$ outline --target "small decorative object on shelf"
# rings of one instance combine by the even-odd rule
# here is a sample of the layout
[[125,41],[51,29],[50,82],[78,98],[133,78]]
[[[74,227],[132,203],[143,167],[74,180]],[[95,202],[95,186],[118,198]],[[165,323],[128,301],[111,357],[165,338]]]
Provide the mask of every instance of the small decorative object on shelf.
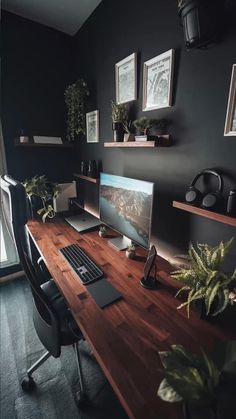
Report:
[[123,123],[123,126],[125,131],[124,138],[124,142],[135,141],[135,137],[133,133],[131,133],[132,127],[132,121],[127,121]]
[[29,199],[31,215],[33,219],[35,212],[42,217],[42,221],[45,222],[47,217],[52,218],[56,215],[53,206],[53,198],[55,198],[59,195],[60,191],[60,187],[56,184],[52,182],[48,181],[45,175],[40,176],[35,176],[31,179],[25,180],[23,184],[25,188],[27,195]]
[[81,161],[81,165],[80,166],[81,170],[81,174],[86,176],[88,172],[88,165],[86,161]]
[[153,135],[158,136],[156,137],[162,136],[167,134],[167,127],[170,123],[171,122],[165,119],[159,119],[161,120],[155,119],[151,119],[151,124],[152,128],[151,130]]
[[134,259],[136,255],[136,247],[135,245],[131,243],[131,244],[127,246],[126,253],[126,257],[130,259]]
[[217,247],[211,247],[206,244],[197,244],[197,249],[194,248],[192,244],[190,245],[187,259],[188,263],[171,274],[172,278],[182,283],[183,287],[177,292],[176,296],[184,291],[188,293],[187,301],[181,304],[178,308],[187,307],[187,313],[189,318],[190,310],[190,306],[193,302],[200,301],[202,304],[200,316],[205,319],[207,315],[216,316],[225,310],[228,305],[233,305],[236,297],[236,270],[231,274],[227,274],[222,271],[221,267],[232,243],[233,239],[232,239],[225,243],[222,240]]
[[140,135],[135,135],[135,141],[147,141],[148,139],[148,131],[151,127],[152,125],[151,120],[146,117],[141,117],[138,119],[134,120],[133,124],[135,128],[136,128]]
[[107,233],[107,229],[105,225],[101,225],[99,228],[99,233],[98,231],[99,236],[104,238],[105,236],[106,238]]
[[236,216],[236,190],[234,189],[229,192],[229,195],[227,203],[227,213],[233,216]]
[[[166,134],[167,129],[168,121],[164,119],[156,120],[158,119],[149,119],[145,117],[141,117],[133,122],[133,124],[137,130],[141,135],[136,135],[135,138],[136,141],[146,141],[150,139],[152,140],[156,140],[160,137],[165,137],[169,134]],[[169,140],[170,135],[167,139]]]
[[195,353],[188,351],[181,345],[171,345],[171,350],[167,351],[159,351],[160,359],[164,369],[164,378],[161,382],[157,394],[163,401],[172,403],[183,402],[184,414],[183,419],[232,419],[232,414],[235,404],[235,383],[236,379],[234,366],[235,362],[236,341],[224,342],[217,343],[212,352],[201,349],[201,352]]
[[85,109],[86,97],[90,94],[86,83],[83,79],[79,79],[74,83],[66,88],[64,95],[65,97],[65,101],[67,109],[67,141],[73,141],[81,134],[85,134],[86,122],[86,118]]
[[24,129],[20,129],[19,142],[22,143],[29,143],[29,136],[25,134],[25,130]]
[[128,110],[126,105],[124,104],[116,104],[115,102],[111,101],[112,113],[112,127],[114,135],[114,142],[123,141],[124,132],[124,128],[123,123],[127,123],[128,117]]
[[95,160],[89,160],[88,164],[88,168],[87,175],[90,177],[96,177],[98,173],[97,169],[97,165]]

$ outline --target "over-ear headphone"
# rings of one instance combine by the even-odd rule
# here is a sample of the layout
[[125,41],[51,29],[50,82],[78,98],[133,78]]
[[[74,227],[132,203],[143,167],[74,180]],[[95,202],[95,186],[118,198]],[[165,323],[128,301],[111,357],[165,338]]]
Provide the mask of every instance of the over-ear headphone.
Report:
[[[214,170],[210,169],[205,169],[197,174],[193,179],[189,188],[185,195],[185,199],[187,203],[198,206],[201,206],[207,209],[213,210],[217,208],[220,204],[222,200],[223,180],[221,174],[220,174]],[[200,177],[208,174],[216,176],[218,180],[218,189],[214,192],[210,192],[205,195],[194,186]]]

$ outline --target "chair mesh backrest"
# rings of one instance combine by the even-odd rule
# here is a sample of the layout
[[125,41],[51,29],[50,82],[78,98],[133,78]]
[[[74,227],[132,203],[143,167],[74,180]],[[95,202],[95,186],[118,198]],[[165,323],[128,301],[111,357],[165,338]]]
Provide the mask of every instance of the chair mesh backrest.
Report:
[[1,191],[1,201],[3,218],[5,222],[8,232],[13,242],[15,243],[19,253],[20,253],[18,240],[19,238],[19,228],[24,228],[27,221],[27,210],[25,189],[21,183],[15,181],[11,178],[6,175],[1,177],[0,181]]
[[34,310],[34,322],[36,331],[42,343],[50,352],[54,356],[59,356],[60,351],[58,321],[57,316],[54,310],[40,286],[40,282],[28,252],[26,232],[27,214],[27,206],[26,195],[24,187],[21,183],[16,181],[9,176],[5,175],[0,178],[2,209],[5,222],[10,235],[17,248],[21,264],[24,270],[31,287],[36,310]]

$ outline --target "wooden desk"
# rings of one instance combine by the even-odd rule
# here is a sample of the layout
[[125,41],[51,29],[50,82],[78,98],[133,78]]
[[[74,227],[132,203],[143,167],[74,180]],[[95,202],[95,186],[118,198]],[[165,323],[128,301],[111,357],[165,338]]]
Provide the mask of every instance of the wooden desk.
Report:
[[[97,231],[92,232],[81,235],[69,226],[61,221],[43,223],[31,220],[28,224],[28,230],[56,283],[65,297],[80,328],[92,348],[97,360],[127,413],[131,419],[183,419],[182,410],[179,404],[171,405],[160,400],[156,395],[159,384],[163,377],[158,351],[168,349],[170,345],[175,343],[182,344],[194,351],[201,345],[211,346],[217,338],[223,339],[230,338],[218,328],[205,321],[199,320],[195,313],[191,311],[191,320],[187,319],[185,311],[177,311],[176,307],[180,302],[173,297],[176,291],[173,286],[174,281],[169,278],[170,267],[168,263],[159,257],[157,263],[158,275],[162,281],[159,290],[152,291],[142,288],[139,284],[145,260],[142,251],[139,260],[135,261],[126,258],[124,252],[118,252],[107,245],[107,240],[99,237]],[[76,242],[91,255],[97,264],[101,266],[107,277],[112,283],[123,295],[123,299],[102,310],[97,305],[58,250],[67,245]]]

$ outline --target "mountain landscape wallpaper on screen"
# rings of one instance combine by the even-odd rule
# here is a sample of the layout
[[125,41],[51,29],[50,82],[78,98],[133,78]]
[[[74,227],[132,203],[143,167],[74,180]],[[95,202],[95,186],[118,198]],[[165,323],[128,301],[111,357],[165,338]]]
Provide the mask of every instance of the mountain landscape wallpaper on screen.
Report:
[[[100,211],[103,215],[103,219],[112,227],[136,241],[143,246],[147,247],[149,239],[149,234],[152,205],[152,184],[147,182],[124,178],[117,176],[109,176],[111,177],[103,179],[100,185]],[[122,186],[118,183],[122,178]],[[118,229],[117,223],[120,224]],[[122,224],[118,222],[122,220]]]

